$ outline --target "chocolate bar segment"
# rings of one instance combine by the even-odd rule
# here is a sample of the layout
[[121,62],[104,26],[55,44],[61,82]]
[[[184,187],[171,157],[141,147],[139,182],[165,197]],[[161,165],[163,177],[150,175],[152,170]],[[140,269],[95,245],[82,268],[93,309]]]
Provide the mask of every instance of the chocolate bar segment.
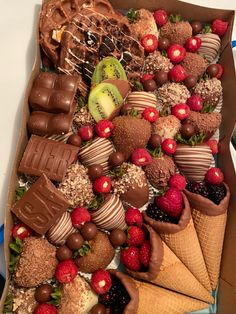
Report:
[[44,173],[49,179],[57,181],[62,181],[68,167],[76,160],[79,149],[78,147],[60,142],[58,142],[45,138],[33,135],[30,139],[26,148],[18,170],[20,172],[31,175],[39,176]]
[[13,207],[11,210],[18,218],[36,232],[41,235],[45,234],[48,230],[55,222],[67,209],[69,204],[63,195],[53,184],[47,177],[46,175],[42,174],[42,175]]

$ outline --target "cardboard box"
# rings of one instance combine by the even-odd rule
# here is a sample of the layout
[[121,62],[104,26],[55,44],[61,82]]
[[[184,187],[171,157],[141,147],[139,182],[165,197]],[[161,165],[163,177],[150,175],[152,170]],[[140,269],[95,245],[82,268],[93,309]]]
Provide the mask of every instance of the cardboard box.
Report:
[[[230,187],[232,194],[231,198],[223,251],[219,290],[218,297],[218,314],[232,314],[236,313],[236,273],[235,269],[236,261],[236,196],[234,192],[236,185],[236,179],[235,172],[229,148],[230,139],[236,122],[236,117],[235,113],[236,103],[235,91],[236,87],[236,78],[231,43],[231,37],[235,12],[231,10],[223,10],[207,8],[186,3],[175,0],[128,0],[110,0],[115,8],[123,10],[131,8],[137,9],[144,7],[152,11],[158,8],[163,8],[171,13],[179,13],[186,19],[193,19],[205,22],[211,21],[215,18],[220,18],[229,22],[229,27],[222,41],[222,53],[220,59],[220,63],[225,67],[225,73],[222,80],[224,94],[223,97],[223,106],[222,113],[223,119],[220,131],[220,138],[218,164],[222,169],[225,175],[225,180]],[[14,162],[8,189],[8,198],[6,206],[5,219],[5,246],[6,268],[8,267],[9,259],[9,252],[8,247],[12,225],[12,218],[10,210],[15,198],[15,190],[18,186],[17,169],[28,141],[27,125],[27,121],[29,117],[28,96],[32,86],[33,81],[39,71],[40,65],[40,55],[38,43],[38,34],[37,32],[36,39],[37,52],[35,62],[25,95],[22,107],[23,112],[16,157]],[[5,289],[1,300],[0,309],[1,314],[3,311],[3,304],[8,292],[9,278],[7,274]]]

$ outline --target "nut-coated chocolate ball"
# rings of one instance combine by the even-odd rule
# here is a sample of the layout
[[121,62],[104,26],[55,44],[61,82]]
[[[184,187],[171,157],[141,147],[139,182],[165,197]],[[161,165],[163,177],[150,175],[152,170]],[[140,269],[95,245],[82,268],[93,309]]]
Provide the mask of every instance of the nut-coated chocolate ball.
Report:
[[94,304],[93,308],[92,308],[90,313],[93,314],[106,314],[106,307],[102,304],[99,303],[95,305]]
[[182,125],[180,129],[180,132],[182,136],[186,139],[188,139],[194,135],[195,133],[195,131],[193,125],[190,124],[190,123],[186,123]]
[[218,66],[216,64],[212,64],[210,65],[209,65],[207,69],[207,73],[208,73],[210,77],[214,77],[218,74],[219,70]]
[[75,146],[80,147],[82,141],[80,136],[76,134],[71,134],[73,135],[70,135],[67,141],[67,144],[70,144]]
[[184,82],[187,88],[190,89],[194,87],[197,83],[197,77],[192,75],[189,75],[185,80]]
[[126,241],[127,237],[124,231],[120,229],[115,229],[113,230],[112,230],[109,236],[110,241],[113,246],[116,247],[123,245]]
[[80,249],[80,248],[83,244],[84,240],[82,236],[81,237],[80,233],[74,233],[70,235],[69,235],[66,240],[66,245],[72,250],[76,250]]
[[158,49],[162,51],[163,50],[167,50],[171,43],[169,39],[167,38],[162,37],[162,39],[161,37],[158,41]]
[[36,301],[42,303],[50,301],[52,292],[53,292],[53,287],[49,284],[44,284],[36,288],[34,296]]
[[201,32],[201,31],[203,27],[201,22],[199,21],[193,21],[192,23],[191,21],[192,31],[193,29],[193,34],[195,35]]
[[66,245],[62,245],[64,246],[59,247],[56,252],[56,256],[59,261],[63,261],[69,259],[71,259],[73,255],[73,253]]
[[101,175],[102,177],[103,171],[103,167],[99,164],[94,164],[88,167],[88,174],[90,178],[91,179],[93,180],[100,177]]
[[154,78],[157,84],[158,85],[162,85],[166,83],[167,81],[168,83],[168,73],[164,71],[158,71],[155,73],[155,77]]
[[148,142],[151,147],[152,148],[154,149],[161,145],[162,141],[162,140],[161,136],[157,134],[153,134],[153,136],[152,134],[149,140],[149,142]]
[[80,231],[85,241],[86,240],[91,240],[96,236],[97,232],[97,228],[95,224],[90,222],[86,222],[88,223],[85,223],[83,227],[82,227]]
[[156,90],[157,88],[157,86],[155,80],[151,79],[144,81],[143,86],[144,90],[147,92],[152,92]]
[[113,152],[109,157],[109,164],[114,167],[122,165],[125,159],[123,153],[119,152]]

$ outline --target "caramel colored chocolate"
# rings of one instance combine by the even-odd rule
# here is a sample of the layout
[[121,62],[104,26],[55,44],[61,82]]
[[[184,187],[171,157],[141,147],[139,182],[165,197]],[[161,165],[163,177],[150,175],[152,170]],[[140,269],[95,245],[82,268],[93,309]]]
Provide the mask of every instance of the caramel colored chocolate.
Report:
[[62,181],[67,169],[73,162],[76,158],[79,148],[77,147],[52,140],[40,137],[33,135],[30,139],[26,148],[18,170],[20,172],[25,174],[39,176],[44,173],[49,179],[57,181]]
[[42,111],[53,113],[69,113],[71,109],[76,92],[78,83],[78,77],[65,75],[60,75],[53,73],[45,72],[41,72],[36,78],[33,85],[31,92],[29,96],[29,104],[33,110]]
[[42,235],[46,233],[47,231],[53,224],[67,209],[69,204],[63,195],[51,182],[44,174],[43,174],[31,187],[16,204],[12,207],[11,211],[23,222],[36,232]]

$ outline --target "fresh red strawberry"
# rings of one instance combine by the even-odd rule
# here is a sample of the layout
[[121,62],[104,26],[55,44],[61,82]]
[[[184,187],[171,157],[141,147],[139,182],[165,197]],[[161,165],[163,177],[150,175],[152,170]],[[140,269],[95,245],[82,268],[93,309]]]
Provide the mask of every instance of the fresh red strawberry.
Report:
[[88,141],[92,139],[93,137],[93,128],[89,125],[85,125],[87,126],[82,126],[78,131],[78,135],[80,136],[83,141]]
[[93,182],[93,188],[96,193],[109,193],[111,189],[111,179],[107,176],[102,176],[98,178]]
[[159,9],[154,12],[153,16],[157,25],[160,27],[166,24],[168,20],[168,16],[166,11],[162,9]]
[[143,118],[151,123],[155,122],[159,117],[159,111],[157,109],[150,107],[146,108],[145,109],[142,113],[142,116]]
[[186,51],[184,47],[178,44],[172,44],[167,50],[167,55],[171,62],[176,63],[177,63],[181,62],[184,58],[186,54]]
[[86,208],[82,207],[78,207],[74,208],[71,214],[71,219],[72,223],[75,228],[81,228],[86,222],[90,222],[91,220],[91,216],[89,212]]
[[188,97],[187,104],[190,108],[191,110],[196,111],[198,112],[202,110],[203,105],[203,101],[201,97],[198,95],[194,95],[196,94],[192,95],[189,99]]
[[176,174],[172,176],[171,177],[169,181],[169,186],[181,190],[185,189],[187,183],[185,177],[179,174]]
[[187,74],[184,68],[180,65],[177,65],[173,67],[169,72],[169,79],[177,83],[183,82],[186,79],[187,75]]
[[60,262],[59,263],[56,268],[55,275],[56,279],[61,283],[67,283],[73,281],[73,280],[76,276],[78,272],[78,268],[72,259],[68,259]]
[[127,230],[127,244],[130,246],[138,246],[142,245],[145,239],[145,235],[144,231],[140,228],[136,226],[130,226]]
[[218,72],[215,77],[218,79],[220,79],[222,76],[224,72],[224,69],[222,65],[218,63],[216,65],[218,68]]
[[143,217],[141,212],[136,208],[129,207],[126,211],[125,214],[125,220],[128,226],[134,225],[141,226],[143,222]]
[[151,163],[152,158],[148,151],[146,149],[142,148],[139,148],[134,150],[131,156],[131,162],[137,166],[145,166]]
[[35,314],[56,314],[58,313],[57,309],[54,305],[46,303],[42,303],[40,304],[35,308],[34,313]]
[[206,143],[210,148],[212,152],[213,155],[218,153],[218,142],[215,140],[208,140]]
[[179,189],[177,189],[172,187],[168,189],[164,196],[160,196],[155,198],[155,202],[158,207],[164,212],[173,218],[179,218],[182,212],[183,206],[183,200],[182,195]]
[[168,155],[174,154],[176,150],[177,145],[175,141],[175,140],[168,138],[166,139],[162,142],[161,147],[164,153],[166,153]]
[[102,138],[108,138],[111,134],[111,133],[114,128],[114,126],[112,122],[108,120],[104,119],[98,122],[95,127],[95,130],[98,136]]
[[144,74],[140,79],[140,81],[142,84],[146,81],[154,78],[154,75],[152,74]]
[[100,295],[105,293],[110,289],[112,285],[112,281],[111,276],[109,272],[103,269],[97,269],[92,275],[91,281],[91,285],[93,289],[96,293]]
[[212,22],[211,28],[213,33],[218,34],[216,35],[222,36],[224,35],[228,27],[228,22],[222,21],[224,20],[216,19]]
[[191,37],[193,38],[188,38],[185,44],[185,47],[188,52],[192,52],[193,53],[195,52],[200,48],[201,44],[201,39],[198,37]]
[[22,223],[17,223],[17,224],[13,226],[12,231],[12,235],[14,238],[18,238],[22,240],[29,236],[32,232],[32,231],[29,227]]
[[188,117],[190,113],[190,109],[188,105],[183,103],[179,104],[177,104],[171,108],[171,111],[172,115],[176,116],[179,120],[183,120],[187,118]]
[[139,257],[140,263],[146,267],[150,266],[149,265],[150,258],[151,254],[151,245],[149,240],[146,240],[142,245],[139,252]]
[[143,37],[142,37],[141,41],[141,45],[143,46],[145,51],[149,53],[151,53],[155,51],[158,47],[158,41],[156,36],[152,34],[148,34]]
[[125,267],[126,267],[131,270],[138,271],[140,270],[141,266],[139,259],[139,250],[137,247],[131,246],[122,250],[120,256],[121,263],[123,263]]
[[215,167],[211,167],[213,168],[210,168],[207,172],[205,176],[205,180],[206,182],[214,185],[218,185],[223,182],[224,178],[224,176],[221,170],[221,169]]

